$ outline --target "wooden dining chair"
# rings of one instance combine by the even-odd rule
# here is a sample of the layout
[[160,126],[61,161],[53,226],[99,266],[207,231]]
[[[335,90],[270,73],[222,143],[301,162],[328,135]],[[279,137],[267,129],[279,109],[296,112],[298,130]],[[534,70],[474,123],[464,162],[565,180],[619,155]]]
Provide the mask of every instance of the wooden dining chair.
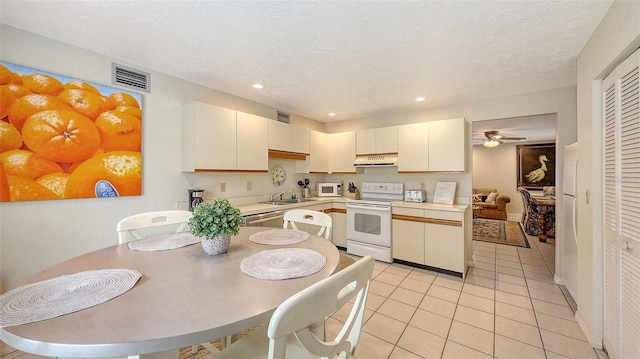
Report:
[[[328,357],[353,358],[360,336],[371,279],[374,267],[374,257],[366,256],[343,270],[295,294],[282,303],[275,311],[269,323],[257,329],[211,357],[217,359],[265,358],[272,359],[281,359],[288,358],[295,359]],[[345,304],[351,306],[350,315],[336,334],[330,333],[330,339],[323,340],[324,334],[313,330],[322,327],[316,324],[324,322],[325,318],[342,308]]]
[[294,229],[298,229],[296,223],[299,223],[320,226],[317,236],[323,236],[329,241],[332,225],[332,219],[328,214],[318,211],[303,209],[294,209],[284,213],[283,224],[283,228],[286,229],[290,226]]
[[192,217],[192,212],[183,210],[167,210],[165,211],[159,211],[142,213],[133,215],[120,220],[117,226],[117,230],[120,244],[126,243],[130,240],[138,240],[144,237],[138,230],[151,228],[166,227],[162,229],[172,229],[173,233],[185,232],[188,228],[188,220]]
[[[144,235],[140,233],[140,230],[147,229],[156,229],[162,233],[180,233],[188,230],[188,222],[192,215],[192,212],[183,210],[167,210],[163,211],[158,211],[142,213],[133,215],[120,220],[117,226],[117,230],[120,244],[129,242],[131,240],[136,240],[143,239]],[[210,343],[202,343],[203,346],[212,352],[216,350]],[[198,352],[198,345],[192,345],[192,353],[195,354]],[[140,356],[129,356],[128,359],[138,359]]]

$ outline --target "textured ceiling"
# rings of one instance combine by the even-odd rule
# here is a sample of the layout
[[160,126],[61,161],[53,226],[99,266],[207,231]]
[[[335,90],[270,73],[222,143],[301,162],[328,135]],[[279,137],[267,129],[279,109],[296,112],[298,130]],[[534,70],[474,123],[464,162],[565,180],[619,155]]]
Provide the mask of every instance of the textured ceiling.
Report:
[[[576,83],[576,56],[610,6],[611,0],[523,1],[230,1],[29,1],[0,0],[0,21],[4,24],[104,54],[146,68],[165,73],[293,113],[322,121],[346,120],[388,111],[429,107],[572,85]],[[265,90],[255,90],[250,85],[255,82],[266,84]],[[418,95],[428,99],[420,104],[415,101]],[[327,117],[327,112],[337,112],[336,118]]]

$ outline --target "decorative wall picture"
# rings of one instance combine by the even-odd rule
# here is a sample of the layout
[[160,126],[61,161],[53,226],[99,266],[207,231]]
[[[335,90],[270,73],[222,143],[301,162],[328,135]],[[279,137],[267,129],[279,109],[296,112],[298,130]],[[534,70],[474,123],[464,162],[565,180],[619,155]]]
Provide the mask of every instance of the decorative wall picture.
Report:
[[433,203],[448,204],[453,204],[455,197],[455,192],[457,184],[456,182],[436,182],[436,189],[434,197]]
[[141,143],[142,137],[142,96],[137,93],[83,81],[47,72],[0,61],[0,202],[103,197],[134,196],[141,195],[142,171]]
[[546,186],[555,186],[555,144],[540,144],[538,145],[517,145],[517,156],[518,186],[528,189],[541,190]]

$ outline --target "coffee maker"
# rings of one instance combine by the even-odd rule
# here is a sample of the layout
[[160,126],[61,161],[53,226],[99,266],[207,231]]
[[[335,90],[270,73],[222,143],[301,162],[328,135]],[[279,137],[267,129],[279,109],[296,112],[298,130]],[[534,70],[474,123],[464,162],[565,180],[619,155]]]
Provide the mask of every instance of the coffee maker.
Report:
[[202,198],[204,190],[202,189],[190,189],[188,190],[189,200],[189,211],[193,211],[195,207],[199,204],[203,202],[203,198]]

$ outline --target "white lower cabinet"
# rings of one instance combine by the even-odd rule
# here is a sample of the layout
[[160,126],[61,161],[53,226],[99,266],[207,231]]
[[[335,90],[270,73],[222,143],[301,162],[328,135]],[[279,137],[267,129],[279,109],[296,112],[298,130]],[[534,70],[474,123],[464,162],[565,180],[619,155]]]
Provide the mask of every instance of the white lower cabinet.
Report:
[[392,211],[393,215],[393,236],[392,240],[393,258],[414,263],[464,274],[465,268],[464,232],[463,227],[464,212],[394,207]]
[[463,221],[463,213],[457,212],[447,212],[443,211],[425,210],[425,264],[431,266],[456,272],[464,273],[464,234],[462,225]]
[[393,219],[392,224],[392,252],[393,258],[403,260],[414,263],[425,264],[425,254],[424,249],[425,245],[424,236],[425,230],[424,221],[424,210],[420,209],[394,208],[392,210]]
[[347,244],[347,228],[346,203],[340,202],[334,202],[330,210],[332,218],[332,229],[330,238],[333,243],[337,246],[346,248]]

